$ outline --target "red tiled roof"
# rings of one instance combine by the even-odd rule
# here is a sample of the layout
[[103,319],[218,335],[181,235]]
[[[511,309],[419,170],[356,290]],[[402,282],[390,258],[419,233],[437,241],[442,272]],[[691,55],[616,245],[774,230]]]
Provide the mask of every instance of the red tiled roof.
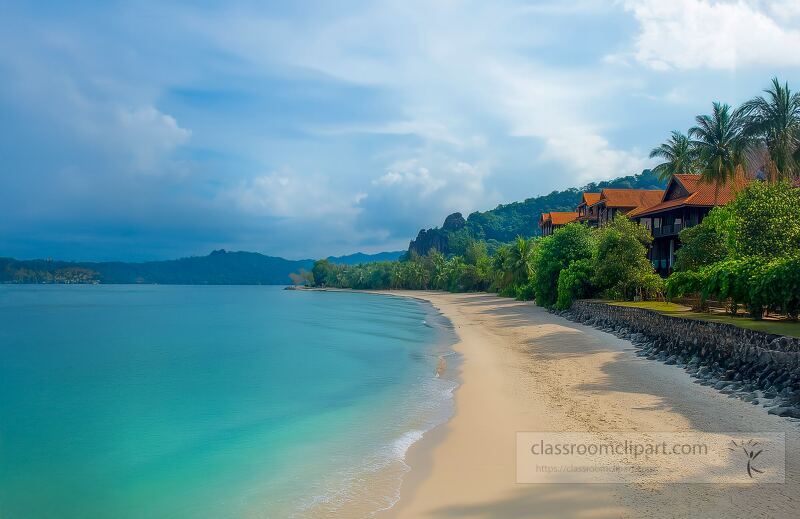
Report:
[[602,189],[599,202],[604,202],[607,207],[624,208],[635,208],[651,206],[659,202],[663,196],[664,190],[619,189]]
[[676,182],[683,186],[689,195],[671,200],[663,200],[659,203],[642,210],[632,211],[628,216],[642,216],[656,213],[677,207],[692,206],[710,207],[724,205],[733,200],[738,192],[747,185],[747,180],[742,177],[724,185],[706,183],[701,180],[700,175],[692,174],[680,174],[674,175],[670,182]]
[[584,204],[588,206],[594,205],[599,201],[601,197],[601,193],[595,193],[584,192],[582,195],[582,201],[580,205]]
[[541,214],[539,222],[540,227],[549,222],[553,225],[564,225],[577,220],[578,214],[577,212],[548,212]]
[[553,225],[565,225],[572,222],[576,220],[578,216],[578,212],[551,212],[550,217]]

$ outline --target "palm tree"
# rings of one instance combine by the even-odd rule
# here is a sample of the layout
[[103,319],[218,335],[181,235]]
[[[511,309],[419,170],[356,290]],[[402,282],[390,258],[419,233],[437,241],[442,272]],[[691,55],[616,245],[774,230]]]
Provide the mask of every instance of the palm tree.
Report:
[[515,284],[524,284],[533,274],[534,240],[518,237],[509,250],[507,260],[511,276]]
[[650,158],[660,158],[665,160],[656,166],[653,170],[661,180],[669,180],[673,175],[683,173],[692,173],[696,170],[697,164],[697,150],[688,136],[678,131],[673,131],[669,140],[654,149],[650,152]]
[[698,171],[704,181],[723,185],[732,180],[738,175],[743,174],[747,165],[747,154],[749,139],[742,132],[743,115],[738,111],[732,111],[729,105],[716,102],[713,105],[713,111],[711,115],[701,115],[696,117],[696,125],[689,130],[689,137],[698,154]]
[[786,82],[782,86],[777,78],[772,78],[772,89],[765,90],[766,96],[759,96],[743,104],[739,110],[744,118],[744,132],[758,148],[766,148],[768,173],[773,180],[781,178],[794,178],[800,175],[800,93],[792,93]]

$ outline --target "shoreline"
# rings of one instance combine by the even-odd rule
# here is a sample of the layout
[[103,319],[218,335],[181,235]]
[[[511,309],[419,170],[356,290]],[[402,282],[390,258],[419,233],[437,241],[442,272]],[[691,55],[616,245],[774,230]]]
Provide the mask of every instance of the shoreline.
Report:
[[[431,430],[409,448],[405,458],[410,470],[403,478],[398,503],[377,517],[703,517],[768,515],[772,517],[793,517],[796,511],[796,495],[800,494],[798,452],[800,441],[798,424],[769,415],[765,411],[697,384],[681,369],[636,357],[630,342],[556,316],[531,304],[485,294],[456,294],[416,291],[369,291],[373,293],[425,300],[450,320],[458,339],[453,348],[461,356],[458,388],[454,391],[454,413],[448,421]],[[786,433],[786,483],[778,485],[668,484],[516,484],[515,434],[519,431],[594,432],[626,431],[665,432],[773,431]]]

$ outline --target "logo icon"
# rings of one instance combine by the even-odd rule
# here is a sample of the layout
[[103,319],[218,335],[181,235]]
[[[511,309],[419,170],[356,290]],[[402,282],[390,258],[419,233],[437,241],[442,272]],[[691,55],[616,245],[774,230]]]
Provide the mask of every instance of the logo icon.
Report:
[[742,451],[747,460],[746,467],[747,473],[750,478],[754,478],[753,473],[761,474],[764,472],[754,467],[755,459],[765,450],[760,447],[760,443],[751,439],[746,442],[742,440],[739,444],[735,440],[731,440],[731,446],[727,448],[733,452],[737,452]]

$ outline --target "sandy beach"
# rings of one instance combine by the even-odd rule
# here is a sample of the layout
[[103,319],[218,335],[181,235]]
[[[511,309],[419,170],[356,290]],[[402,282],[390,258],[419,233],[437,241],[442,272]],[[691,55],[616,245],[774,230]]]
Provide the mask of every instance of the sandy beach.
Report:
[[[401,501],[384,516],[420,518],[477,517],[569,517],[592,518],[617,517],[797,517],[800,498],[798,455],[800,424],[767,414],[765,410],[697,384],[682,369],[635,356],[630,342],[550,314],[534,305],[485,294],[449,294],[437,292],[390,292],[428,300],[451,320],[460,339],[455,348],[464,357],[460,375],[462,383],[455,396],[455,416],[414,445],[406,458],[411,468],[401,488]],[[515,434],[519,431],[602,432],[778,431],[787,434],[786,483],[765,485],[672,484],[516,484]]]

